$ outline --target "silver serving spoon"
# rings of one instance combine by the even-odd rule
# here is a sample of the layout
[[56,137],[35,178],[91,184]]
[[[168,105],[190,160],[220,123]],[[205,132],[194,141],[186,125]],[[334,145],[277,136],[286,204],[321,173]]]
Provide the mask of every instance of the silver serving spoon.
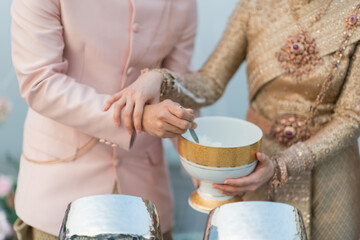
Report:
[[[199,143],[199,139],[196,133],[193,129],[189,129],[190,133],[192,137],[196,143]],[[178,107],[182,109],[183,108],[180,104]]]
[[192,137],[196,143],[199,143],[199,139],[194,129],[189,129],[190,133]]

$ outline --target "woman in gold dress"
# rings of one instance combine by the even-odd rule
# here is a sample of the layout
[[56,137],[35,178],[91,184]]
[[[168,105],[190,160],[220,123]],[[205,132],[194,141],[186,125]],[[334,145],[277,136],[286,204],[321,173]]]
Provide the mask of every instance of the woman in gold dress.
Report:
[[[155,69],[143,72],[136,84],[113,96],[106,104],[119,100],[116,107],[120,110],[142,85],[153,91],[142,92],[143,100],[134,100],[134,105],[142,106],[147,99],[156,98],[164,99],[169,98],[186,107],[196,108],[212,104],[222,95],[227,84],[246,57],[250,107],[248,111],[247,119],[261,127],[265,135],[263,140],[262,153],[257,155],[260,161],[255,172],[248,177],[237,179],[227,179],[225,184],[213,186],[229,194],[244,194],[245,200],[266,200],[268,196],[274,201],[292,204],[301,210],[306,224],[308,236],[312,239],[359,239],[360,227],[360,160],[357,140],[360,133],[360,0],[244,0],[239,2],[230,19],[222,39],[203,67],[196,73],[182,75],[163,69]],[[271,191],[267,191],[266,182],[272,185]],[[142,116],[138,112],[134,117]],[[142,126],[135,126],[138,130]]]

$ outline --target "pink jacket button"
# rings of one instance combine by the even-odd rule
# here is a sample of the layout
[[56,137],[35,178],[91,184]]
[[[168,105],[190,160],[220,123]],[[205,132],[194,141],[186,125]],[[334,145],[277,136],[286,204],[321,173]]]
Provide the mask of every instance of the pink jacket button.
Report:
[[138,23],[134,23],[132,27],[132,29],[134,33],[138,33],[139,31],[139,24]]
[[133,70],[132,66],[131,68],[130,66],[127,70],[127,75],[130,75]]

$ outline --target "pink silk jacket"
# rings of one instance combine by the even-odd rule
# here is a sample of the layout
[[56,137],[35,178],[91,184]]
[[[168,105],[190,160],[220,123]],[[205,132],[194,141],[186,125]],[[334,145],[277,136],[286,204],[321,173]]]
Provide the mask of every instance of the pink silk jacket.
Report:
[[99,194],[112,194],[116,182],[119,193],[139,196],[154,202],[159,212],[163,232],[170,230],[172,226],[173,210],[173,201],[169,184],[167,167],[164,161],[161,140],[144,133],[132,137],[123,127],[116,127],[113,122],[112,111],[102,112],[102,105],[109,96],[135,81],[143,68],[164,67],[182,73],[187,72],[193,48],[196,26],[196,0],[18,0],[14,0],[12,7],[12,50],[13,62],[18,78],[21,94],[28,104],[29,108],[24,127],[23,148],[15,203],[17,214],[27,224],[53,235],[58,235],[67,204],[80,197]]

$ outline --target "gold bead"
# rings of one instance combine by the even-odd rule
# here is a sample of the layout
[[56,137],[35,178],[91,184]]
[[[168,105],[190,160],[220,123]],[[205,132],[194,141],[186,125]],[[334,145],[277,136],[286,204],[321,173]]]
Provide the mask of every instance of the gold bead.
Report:
[[317,22],[320,18],[321,17],[317,14],[313,16],[313,22]]

